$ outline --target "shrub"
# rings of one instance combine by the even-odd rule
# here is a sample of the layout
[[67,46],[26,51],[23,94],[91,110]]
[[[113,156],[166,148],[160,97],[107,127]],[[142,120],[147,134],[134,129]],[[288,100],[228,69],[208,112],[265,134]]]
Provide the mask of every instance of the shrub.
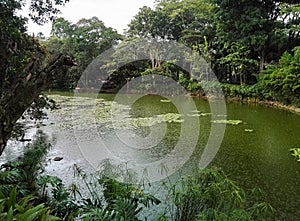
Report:
[[170,194],[174,196],[174,203],[176,207],[175,216],[174,220],[179,221],[208,220],[211,221],[237,220],[241,221],[254,220],[263,220],[270,215],[273,210],[271,206],[267,203],[257,201],[253,206],[248,207],[244,192],[234,182],[227,178],[222,171],[213,169],[198,170],[193,176],[184,177],[176,184],[177,188],[171,188],[172,193]]
[[266,70],[264,78],[262,80],[263,85],[273,93],[274,99],[287,105],[292,104],[300,107],[300,47],[296,47],[293,51],[293,55],[287,52],[283,54],[277,66],[271,66]]

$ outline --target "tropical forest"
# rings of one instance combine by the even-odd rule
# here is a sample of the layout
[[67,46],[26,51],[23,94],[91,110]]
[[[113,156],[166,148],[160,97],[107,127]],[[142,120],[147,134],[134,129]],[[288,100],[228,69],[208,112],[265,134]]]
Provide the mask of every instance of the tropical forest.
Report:
[[[0,0],[0,221],[48,221],[52,220],[117,221],[295,221],[300,219],[300,2],[295,0],[147,0],[143,1],[57,0]],[[117,26],[122,20],[115,20],[116,28],[103,19],[105,6],[111,7],[108,18],[112,20],[123,13],[128,21],[122,31]],[[75,20],[67,16],[65,9],[81,19]],[[49,27],[49,33],[44,32],[43,27]],[[32,25],[38,26],[40,30],[33,30]],[[131,10],[138,3],[137,11]],[[127,16],[126,12],[131,12],[133,16]]]

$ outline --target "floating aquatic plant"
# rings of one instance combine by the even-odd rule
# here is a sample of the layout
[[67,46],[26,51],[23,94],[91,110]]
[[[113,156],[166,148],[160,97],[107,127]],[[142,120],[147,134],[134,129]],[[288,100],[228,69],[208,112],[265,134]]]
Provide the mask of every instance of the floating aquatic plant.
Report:
[[297,160],[298,161],[300,162],[300,148],[292,148],[288,151],[290,151],[292,156],[294,156]]
[[213,123],[224,124],[234,125],[238,125],[242,123],[242,121],[240,120],[227,120],[221,119],[223,120],[214,120],[210,121]]
[[170,103],[172,101],[170,100],[160,100],[160,102],[165,103]]
[[164,114],[153,116],[153,117],[137,118],[131,117],[133,118],[125,118],[118,122],[115,122],[115,128],[122,129],[134,128],[147,127],[153,126],[164,122],[171,123],[181,123],[185,120],[182,119],[180,114],[176,113],[166,113],[168,114]]
[[177,113],[166,113],[168,114],[158,115],[158,117],[161,117],[165,122],[172,123],[172,122],[177,123],[182,123],[183,121],[183,119],[181,119],[181,115]]
[[212,115],[212,113],[198,113],[196,114],[187,114],[187,116],[192,117],[203,117]]
[[[95,123],[100,124],[105,124],[109,127],[113,126],[114,129],[137,129],[143,127],[150,127],[164,122],[169,123],[181,123],[184,121],[181,115],[177,113],[169,113],[157,115],[150,117],[133,117],[129,115],[129,110],[131,109],[129,106],[118,103],[114,101],[108,101],[98,97],[95,101],[87,97],[76,97],[76,101],[74,98],[67,100],[62,96],[55,96],[56,100],[62,101],[61,107],[58,111],[59,116],[64,120],[58,126],[65,129],[70,129],[75,126],[76,127],[81,128]],[[169,100],[162,100],[162,102],[172,102]],[[112,121],[114,125],[106,124]]]
[[153,118],[130,118],[129,121],[129,123],[126,123],[126,121],[123,122],[124,127],[131,126],[135,128],[144,127],[149,127],[162,122],[161,120]]

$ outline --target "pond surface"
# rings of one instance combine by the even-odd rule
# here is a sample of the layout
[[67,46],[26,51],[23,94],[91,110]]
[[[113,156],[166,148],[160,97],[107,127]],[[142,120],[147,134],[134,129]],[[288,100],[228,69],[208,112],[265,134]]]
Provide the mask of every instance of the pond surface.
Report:
[[[101,160],[108,158],[117,163],[125,163],[128,168],[146,176],[149,175],[151,179],[160,173],[162,178],[164,174],[171,175],[170,179],[177,179],[179,174],[188,174],[199,166],[200,159],[209,137],[212,125],[227,123],[224,138],[217,154],[209,166],[222,168],[228,176],[247,191],[256,188],[261,188],[265,194],[265,200],[270,203],[277,211],[274,220],[299,220],[300,214],[300,164],[290,155],[289,148],[300,147],[300,116],[286,111],[270,108],[264,106],[235,103],[227,103],[227,121],[223,121],[224,116],[220,116],[220,120],[212,122],[209,102],[194,98],[196,110],[192,110],[188,113],[182,114],[169,99],[158,96],[149,95],[139,99],[131,106],[126,105],[126,94],[123,101],[114,102],[114,95],[102,94],[96,100],[89,97],[74,97],[69,94],[52,94],[50,97],[56,100],[62,108],[50,113],[47,123],[42,129],[54,136],[56,140],[53,149],[49,154],[49,159],[59,155],[65,158],[62,162],[50,162],[46,169],[51,174],[60,176],[65,180],[72,180],[71,166],[75,163],[91,170],[97,167]],[[186,102],[187,97],[177,97],[178,101]],[[180,136],[184,122],[188,122],[184,127],[184,136]],[[143,165],[150,165],[151,168],[144,169]],[[195,131],[198,135],[195,142]],[[176,145],[181,148],[176,149]]]

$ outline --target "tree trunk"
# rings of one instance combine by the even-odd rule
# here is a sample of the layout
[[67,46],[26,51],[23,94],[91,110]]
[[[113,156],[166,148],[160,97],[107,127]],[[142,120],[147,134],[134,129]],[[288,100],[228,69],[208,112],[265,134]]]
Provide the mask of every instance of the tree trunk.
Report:
[[262,72],[264,69],[266,57],[266,52],[264,48],[261,52],[260,59],[260,70],[259,77],[262,78],[263,76],[263,72]]
[[72,66],[76,65],[70,57],[61,54],[53,61],[47,65],[43,70],[38,70],[41,65],[41,59],[40,54],[31,60],[20,75],[22,78],[12,80],[12,81],[8,88],[2,87],[0,96],[0,104],[1,108],[0,113],[0,155],[2,154],[9,139],[13,130],[14,126],[18,120],[30,106],[34,101],[34,100],[38,98],[42,91],[46,89],[52,82],[55,76],[61,73],[63,66]]

